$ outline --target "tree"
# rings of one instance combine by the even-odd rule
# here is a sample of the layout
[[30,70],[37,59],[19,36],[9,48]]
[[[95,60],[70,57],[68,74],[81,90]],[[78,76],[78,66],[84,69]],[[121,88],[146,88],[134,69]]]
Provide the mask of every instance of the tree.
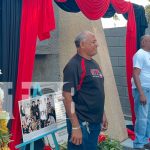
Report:
[[119,18],[116,13],[115,13],[113,17],[113,18],[115,21],[119,20]]
[[113,17],[114,23],[114,27],[116,27],[116,21],[120,20],[119,19],[119,18],[116,13],[115,13]]
[[[145,10],[148,23],[150,23],[150,4],[148,5],[146,5]],[[148,0],[149,1],[150,3],[150,0]]]

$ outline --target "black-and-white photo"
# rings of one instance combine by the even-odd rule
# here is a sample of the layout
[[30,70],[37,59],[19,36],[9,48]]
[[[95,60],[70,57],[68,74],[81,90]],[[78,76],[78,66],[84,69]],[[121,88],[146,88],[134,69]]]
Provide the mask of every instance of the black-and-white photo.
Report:
[[19,102],[19,106],[21,122],[23,138],[24,138],[26,142],[27,137],[32,137],[30,136],[34,134],[35,136],[39,134],[41,131],[41,135],[49,131],[47,130],[55,126],[56,122],[56,117],[54,103],[54,95],[52,94],[46,94],[44,95],[33,98],[20,101]]

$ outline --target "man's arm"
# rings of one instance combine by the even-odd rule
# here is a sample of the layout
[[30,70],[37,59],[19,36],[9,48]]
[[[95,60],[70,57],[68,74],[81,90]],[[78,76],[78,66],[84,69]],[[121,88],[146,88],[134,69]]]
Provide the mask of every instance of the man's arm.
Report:
[[74,103],[72,99],[71,93],[69,92],[63,92],[64,99],[64,103],[66,111],[67,114],[72,124],[72,127],[75,128],[79,128],[80,127],[77,116],[76,117],[75,110]]
[[108,128],[108,123],[107,118],[105,112],[104,110],[102,123],[102,127],[101,131],[106,131]]
[[64,98],[64,104],[66,111],[67,114],[71,122],[72,126],[72,137],[71,139],[73,144],[79,145],[82,144],[82,134],[79,122],[75,112],[75,108],[74,103],[72,99],[71,93],[69,92],[65,92],[64,90],[63,94]]
[[142,88],[139,76],[141,71],[141,69],[134,67],[133,70],[133,76],[134,82],[137,88],[140,95],[140,103],[144,105],[145,105],[147,101],[146,102],[146,98],[142,89]]

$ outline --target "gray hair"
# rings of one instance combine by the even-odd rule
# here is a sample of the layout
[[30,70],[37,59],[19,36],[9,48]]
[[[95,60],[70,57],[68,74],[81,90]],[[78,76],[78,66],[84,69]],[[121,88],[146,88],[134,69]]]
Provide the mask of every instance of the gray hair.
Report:
[[4,97],[4,92],[0,87],[0,101],[4,102],[3,101]]
[[143,43],[142,43],[145,38],[146,37],[150,37],[150,35],[143,35],[140,39],[140,46],[143,47]]
[[87,36],[88,33],[91,33],[88,31],[82,31],[84,32],[80,32],[76,37],[74,41],[76,48],[80,48],[80,45],[81,41],[85,40]]

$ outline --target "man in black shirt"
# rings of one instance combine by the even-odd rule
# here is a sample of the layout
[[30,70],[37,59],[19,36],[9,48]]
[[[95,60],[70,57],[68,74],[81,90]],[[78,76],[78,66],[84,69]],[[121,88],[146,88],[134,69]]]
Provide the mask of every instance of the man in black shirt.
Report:
[[98,46],[97,41],[93,33],[85,31],[78,34],[75,40],[75,44],[77,49],[77,53],[67,64],[64,69],[64,84],[63,88],[64,104],[66,109],[67,117],[68,141],[68,150],[96,150],[98,136],[101,130],[107,129],[108,123],[104,111],[104,101],[105,97],[104,90],[104,78],[101,71],[99,66],[96,61],[92,59],[92,56],[96,55]]
[[38,120],[40,118],[40,114],[38,105],[35,104],[35,101],[32,101],[31,111],[32,117],[34,117],[35,120]]

